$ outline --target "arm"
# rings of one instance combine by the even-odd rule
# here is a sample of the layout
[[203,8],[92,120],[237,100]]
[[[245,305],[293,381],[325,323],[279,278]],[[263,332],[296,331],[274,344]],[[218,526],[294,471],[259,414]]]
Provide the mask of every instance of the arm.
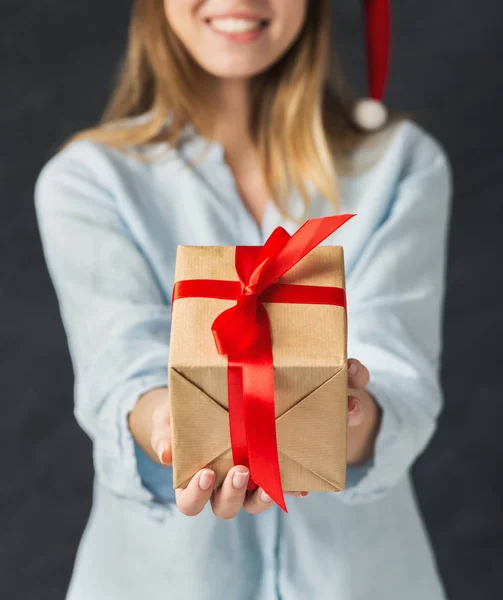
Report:
[[96,476],[101,484],[120,496],[146,505],[154,511],[154,503],[175,503],[184,514],[197,515],[209,500],[216,515],[224,519],[234,517],[242,507],[254,515],[271,507],[270,499],[259,489],[246,495],[247,474],[243,478],[243,467],[237,465],[230,470],[221,488],[213,495],[214,474],[208,468],[198,471],[184,490],[173,490],[171,467],[161,464],[158,457],[159,445],[169,444],[169,408],[167,390],[167,377],[170,325],[170,299],[165,298],[148,261],[132,237],[116,206],[116,200],[103,183],[110,174],[98,177],[95,170],[106,168],[106,158],[85,142],[68,149],[46,165],[37,179],[35,194],[36,211],[47,265],[57,294],[75,374],[75,413],[77,420],[93,441]]
[[[96,476],[101,483],[118,495],[146,503],[154,499],[154,494],[143,485],[137,462],[138,453],[128,425],[128,415],[143,394],[152,389],[167,386],[167,367],[170,324],[170,307],[159,286],[149,263],[133,239],[116,206],[116,200],[103,183],[108,177],[96,174],[96,168],[106,169],[106,158],[88,143],[76,143],[55,157],[42,170],[35,185],[35,206],[46,262],[56,292],[69,346],[75,377],[75,418],[93,441]],[[145,405],[144,423],[148,420],[147,413],[153,407]],[[138,441],[145,448],[145,435],[141,434]]]
[[424,142],[426,156],[399,184],[390,212],[374,234],[347,282],[348,294],[348,355],[355,357],[369,370],[370,378],[366,390],[380,407],[379,426],[376,432],[374,456],[361,465],[348,468],[347,489],[336,496],[342,501],[350,503],[368,502],[383,497],[390,488],[403,478],[412,464],[428,443],[434,431],[443,400],[439,376],[441,353],[442,316],[445,282],[447,235],[451,202],[451,182],[448,164],[442,151],[429,139]]

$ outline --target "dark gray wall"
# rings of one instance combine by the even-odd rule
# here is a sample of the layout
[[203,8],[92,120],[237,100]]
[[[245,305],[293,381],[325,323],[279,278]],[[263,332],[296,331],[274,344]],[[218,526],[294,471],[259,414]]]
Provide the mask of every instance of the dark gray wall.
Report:
[[[80,536],[90,509],[92,468],[90,443],[73,418],[71,366],[55,297],[43,260],[33,209],[33,183],[39,170],[65,136],[97,120],[111,88],[116,62],[124,45],[130,2],[119,0],[77,2],[26,0],[1,4],[0,11],[0,187],[1,193],[0,216],[0,376],[2,395],[2,484],[0,488],[0,597],[38,600],[63,598]],[[387,96],[389,106],[414,114],[445,146],[453,163],[456,191],[451,234],[443,377],[447,401],[434,442],[413,469],[422,509],[437,551],[440,568],[452,600],[503,598],[503,581],[498,569],[503,550],[502,481],[503,452],[501,440],[503,413],[498,367],[503,364],[501,293],[503,285],[501,227],[503,219],[503,129],[501,107],[503,103],[503,4],[497,0],[475,4],[469,1],[395,0],[392,73]],[[350,79],[358,89],[363,90],[363,58],[359,4],[353,0],[335,0],[336,42]]]

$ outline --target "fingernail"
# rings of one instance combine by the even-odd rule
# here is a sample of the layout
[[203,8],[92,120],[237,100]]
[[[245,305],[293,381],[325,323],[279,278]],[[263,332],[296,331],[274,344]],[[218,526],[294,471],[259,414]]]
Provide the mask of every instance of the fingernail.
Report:
[[348,408],[348,412],[351,414],[355,411],[357,407],[358,401],[356,398],[352,397],[351,400],[350,405]]
[[206,469],[202,471],[202,472],[199,479],[199,486],[201,490],[206,491],[212,486],[214,478],[214,472],[208,469]]
[[261,501],[265,503],[268,503],[272,501],[272,498],[264,491],[262,491],[260,497]]
[[349,367],[348,372],[350,375],[354,375],[357,373],[358,369],[357,363],[354,362],[353,361]]
[[301,498],[306,498],[308,496],[308,492],[300,492],[300,493],[295,496]]
[[162,456],[163,458],[163,452],[167,450],[167,446],[165,445],[160,445],[158,448],[158,455],[159,461],[163,464],[164,462]]
[[234,473],[232,480],[233,487],[236,489],[242,489],[247,483],[249,475],[249,474],[248,470],[244,472],[238,472]]

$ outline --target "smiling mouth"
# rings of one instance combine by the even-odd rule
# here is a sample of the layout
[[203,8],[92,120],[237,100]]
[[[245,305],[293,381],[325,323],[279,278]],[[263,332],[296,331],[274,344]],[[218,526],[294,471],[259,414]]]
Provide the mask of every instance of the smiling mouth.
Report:
[[[243,30],[239,30],[227,31],[230,33],[246,33],[250,31],[254,31],[263,29],[269,25],[269,21],[267,20],[260,20],[262,21],[258,21],[256,26],[248,29]],[[213,26],[213,20],[218,21],[222,19],[213,19],[207,18],[209,19],[204,19],[205,23],[210,26]],[[219,31],[223,31],[220,28]],[[213,28],[216,29],[216,27]]]

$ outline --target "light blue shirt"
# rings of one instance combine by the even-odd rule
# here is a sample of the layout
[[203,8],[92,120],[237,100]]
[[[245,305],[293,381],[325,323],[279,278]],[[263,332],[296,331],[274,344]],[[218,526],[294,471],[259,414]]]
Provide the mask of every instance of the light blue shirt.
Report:
[[[78,550],[67,598],[71,600],[371,600],[440,600],[445,598],[412,488],[408,469],[432,437],[443,399],[439,378],[447,241],[451,202],[451,175],[446,157],[438,143],[412,122],[405,121],[355,153],[356,166],[368,162],[367,168],[340,179],[341,210],[358,214],[325,242],[344,246],[349,326],[348,356],[357,358],[370,369],[369,389],[384,409],[374,460],[359,469],[349,469],[347,489],[339,493],[312,493],[305,499],[287,498],[288,516],[275,506],[257,517],[242,511],[233,521],[218,520],[208,505],[198,517],[185,517],[175,507],[170,468],[156,465],[135,446],[126,418],[141,393],[166,384],[170,329],[170,302],[177,245],[260,245],[278,224],[293,233],[299,225],[282,217],[270,201],[259,228],[242,201],[221,144],[215,142],[199,167],[188,164],[201,151],[204,141],[189,125],[178,149],[168,149],[165,144],[147,145],[135,149],[157,158],[151,164],[94,142],[76,141],[55,156],[42,168],[35,187],[35,203],[46,261],[58,298],[75,374],[75,417],[93,441],[95,473],[93,507]],[[308,218],[332,214],[331,206],[313,190]],[[296,194],[290,198],[292,214],[300,214],[300,198]]]

